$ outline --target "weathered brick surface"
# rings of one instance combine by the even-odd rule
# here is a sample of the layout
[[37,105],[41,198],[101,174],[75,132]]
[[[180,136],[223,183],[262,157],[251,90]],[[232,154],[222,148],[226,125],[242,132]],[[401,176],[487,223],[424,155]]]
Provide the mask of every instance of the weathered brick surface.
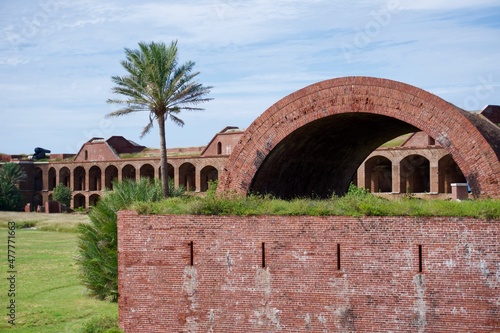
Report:
[[[500,328],[500,221],[487,221],[464,218],[354,217],[290,217],[142,216],[130,211],[119,213],[119,323],[126,333],[155,332],[440,332],[492,332]],[[422,272],[419,274],[419,244],[422,249]],[[262,242],[265,242],[265,268],[262,267]],[[337,244],[340,244],[340,270],[337,261]],[[191,263],[190,242],[193,242],[193,267]]]
[[[394,126],[394,119],[410,125],[408,132],[414,127],[426,132],[450,153],[467,179],[474,194],[496,197],[500,197],[500,164],[498,154],[500,130],[484,119],[473,116],[436,96],[418,88],[399,82],[383,79],[367,77],[346,77],[317,83],[292,93],[273,105],[256,119],[246,131],[230,157],[222,174],[219,185],[219,191],[230,190],[247,193],[257,174],[278,146],[281,150],[283,167],[275,165],[265,169],[270,173],[277,168],[286,172],[287,166],[285,159],[310,152],[306,149],[296,149],[295,142],[286,141],[286,147],[279,146],[285,139],[305,126],[319,120],[330,125],[333,123],[329,117],[349,114],[350,117],[360,117],[364,114],[381,115],[393,120],[388,130],[396,132],[400,126]],[[348,154],[333,157],[344,161],[361,160],[338,170],[337,175],[344,177],[340,173],[344,170],[345,175],[353,175],[356,167],[372,152],[361,150],[368,147],[370,140],[366,140]],[[355,132],[345,143],[352,143],[363,137],[365,131],[371,131],[372,141],[377,139],[376,135],[386,135],[387,131],[376,132],[376,127],[386,125],[380,120],[371,127],[363,128],[361,132]],[[324,146],[326,151],[328,141],[318,143]],[[293,175],[286,175],[288,179],[293,179]],[[288,146],[291,151],[283,153]],[[300,133],[303,138],[308,133]],[[316,149],[309,144],[308,149]],[[348,185],[348,180],[342,186]]]

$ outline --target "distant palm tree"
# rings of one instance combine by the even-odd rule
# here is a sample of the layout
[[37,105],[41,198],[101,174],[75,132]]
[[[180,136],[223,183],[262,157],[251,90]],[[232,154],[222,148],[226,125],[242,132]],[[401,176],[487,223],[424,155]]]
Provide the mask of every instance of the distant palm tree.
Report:
[[5,163],[0,169],[0,180],[5,181],[14,185],[15,185],[19,182],[24,180],[28,177],[27,176],[25,172],[21,167],[19,164],[11,163]]
[[210,92],[211,86],[205,86],[193,80],[200,72],[193,72],[194,62],[190,61],[178,66],[177,51],[177,40],[168,46],[163,43],[148,43],[140,42],[138,51],[125,48],[126,60],[120,62],[128,74],[124,76],[113,76],[112,80],[115,84],[111,92],[125,96],[125,99],[109,99],[107,103],[114,103],[124,105],[120,110],[109,113],[107,117],[121,116],[142,111],[149,112],[149,122],[144,128],[141,134],[141,138],[150,131],[156,119],[159,127],[161,156],[162,190],[165,197],[169,197],[167,157],[165,123],[169,117],[176,125],[183,126],[184,122],[177,116],[182,110],[204,110],[194,106],[212,99],[205,96]]
[[26,180],[27,177],[25,172],[19,164],[11,163],[9,162],[0,167],[0,210],[13,210],[15,211],[21,209],[24,204],[25,200],[18,187],[19,182]]

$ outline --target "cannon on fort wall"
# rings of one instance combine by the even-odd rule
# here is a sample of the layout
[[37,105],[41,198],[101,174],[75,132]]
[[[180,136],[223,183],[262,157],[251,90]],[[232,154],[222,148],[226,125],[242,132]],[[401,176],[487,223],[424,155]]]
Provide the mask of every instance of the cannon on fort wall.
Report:
[[51,151],[40,147],[36,147],[34,150],[35,153],[34,154],[32,157],[33,160],[35,160],[47,158],[46,154],[50,154],[51,152]]

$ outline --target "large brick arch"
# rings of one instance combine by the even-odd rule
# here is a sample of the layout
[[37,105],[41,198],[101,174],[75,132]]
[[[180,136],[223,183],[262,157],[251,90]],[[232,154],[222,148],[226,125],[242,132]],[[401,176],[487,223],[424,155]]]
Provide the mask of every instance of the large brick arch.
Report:
[[385,79],[366,77],[345,77],[324,81],[308,86],[285,97],[270,107],[250,125],[229,158],[221,175],[218,191],[234,191],[245,194],[252,192],[259,193],[269,193],[286,198],[315,195],[325,197],[333,193],[344,194],[357,168],[368,155],[381,144],[402,134],[420,130],[430,135],[450,153],[466,177],[474,194],[480,196],[500,197],[500,129],[479,116],[471,114],[426,91],[403,83]]

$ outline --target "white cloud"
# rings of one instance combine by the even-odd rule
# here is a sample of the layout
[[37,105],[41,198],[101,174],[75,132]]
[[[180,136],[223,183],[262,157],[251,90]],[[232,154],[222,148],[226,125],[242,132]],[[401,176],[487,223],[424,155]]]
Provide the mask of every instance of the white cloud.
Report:
[[449,11],[457,9],[472,8],[477,8],[483,6],[498,6],[498,1],[494,0],[421,0],[417,1],[411,0],[390,0],[399,3],[401,9],[406,10],[444,10]]
[[[186,128],[171,129],[173,137],[168,139],[171,145],[204,145],[218,131],[226,125],[248,126],[264,110],[291,92],[318,81],[334,77],[356,75],[379,76],[398,80],[427,89],[456,104],[472,101],[481,77],[491,78],[494,82],[500,82],[500,69],[494,66],[500,54],[498,25],[476,24],[500,10],[500,6],[494,0],[456,1],[367,0],[354,2],[323,0],[250,0],[124,1],[70,0],[28,0],[22,4],[14,1],[0,4],[0,114],[4,120],[7,114],[16,127],[5,129],[3,136],[17,136],[15,128],[36,137],[51,134],[40,122],[49,124],[67,142],[79,143],[85,132],[90,133],[113,107],[104,103],[110,96],[111,76],[123,73],[119,63],[123,58],[123,47],[135,48],[138,41],[162,40],[166,42],[179,39],[180,61],[194,60],[202,82],[213,87],[214,100],[204,105],[206,111],[197,115],[186,114]],[[157,137],[153,134],[141,141],[137,138],[144,124],[140,116],[116,120],[112,135],[122,135],[157,147]],[[32,140],[20,136],[18,140],[0,141],[0,152],[31,151]],[[500,87],[495,83],[492,94],[479,100],[477,104],[498,103]],[[59,141],[53,140],[52,151],[66,151]]]

